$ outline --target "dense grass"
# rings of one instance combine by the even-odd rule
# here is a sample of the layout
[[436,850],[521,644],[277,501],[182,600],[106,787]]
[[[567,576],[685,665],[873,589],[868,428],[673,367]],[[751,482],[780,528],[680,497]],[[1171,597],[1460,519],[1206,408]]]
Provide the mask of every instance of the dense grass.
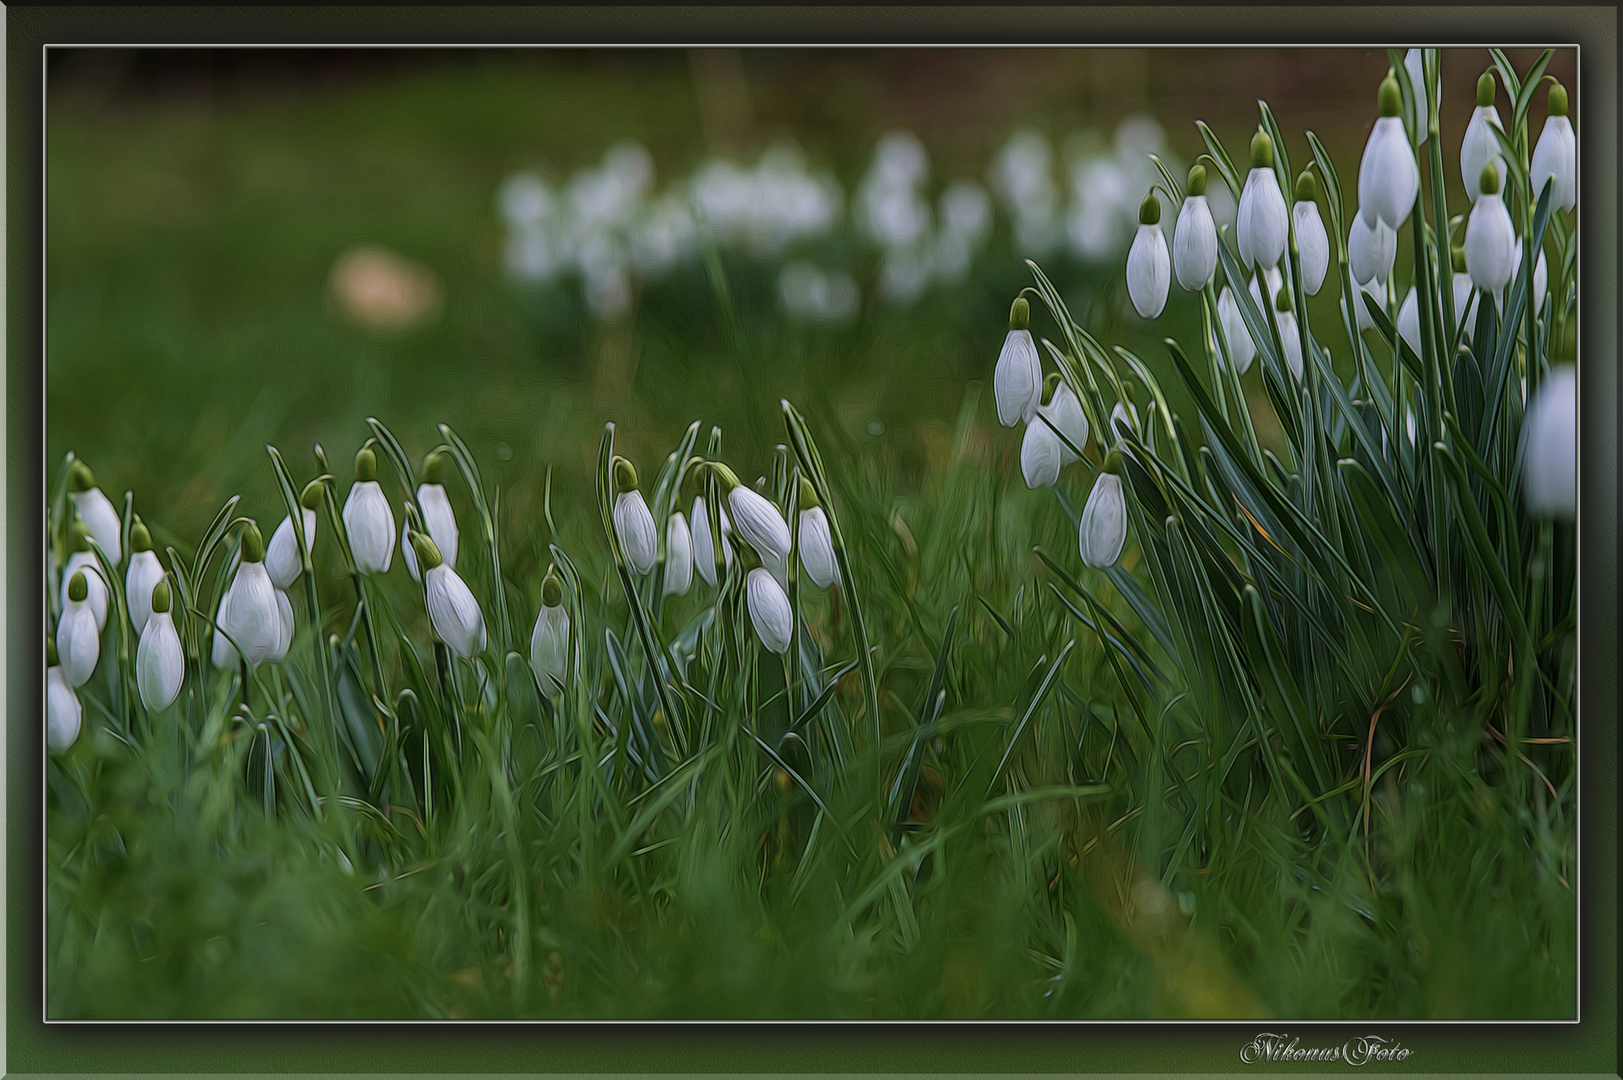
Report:
[[[874,307],[843,331],[792,331],[774,313],[768,268],[727,258],[719,280],[699,266],[644,289],[630,325],[594,326],[571,291],[523,295],[499,281],[488,194],[517,157],[510,135],[540,121],[520,110],[493,131],[473,121],[513,88],[463,76],[461,100],[433,79],[403,106],[366,98],[130,131],[122,148],[103,125],[52,121],[49,410],[52,462],[73,449],[191,566],[206,527],[231,493],[268,534],[286,511],[263,441],[280,445],[294,486],[329,471],[341,506],[354,450],[381,418],[417,466],[448,424],[469,445],[482,482],[448,481],[464,537],[458,567],[482,603],[492,647],[471,665],[435,651],[420,594],[400,568],[357,587],[326,511],[313,562],[322,633],[312,629],[304,580],[292,592],[300,626],[286,666],[213,673],[200,619],[186,633],[203,659],[175,708],[150,716],[130,696],[116,618],[84,700],[87,731],[68,755],[48,761],[48,1010],[52,1016],[1573,1016],[1576,996],[1572,743],[1526,748],[1553,795],[1491,736],[1507,644],[1499,610],[1457,532],[1448,544],[1469,648],[1456,691],[1441,669],[1455,639],[1432,633],[1394,641],[1291,568],[1310,556],[1275,525],[1282,559],[1249,534],[1178,541],[1148,508],[1167,498],[1188,522],[1244,517],[1195,511],[1226,473],[1181,461],[1141,430],[1133,534],[1121,566],[1107,573],[1079,567],[1075,523],[1096,460],[1065,473],[1057,497],[1020,481],[1017,436],[995,426],[988,379],[1012,295],[1033,282],[1001,236],[970,284],[903,313]],[[629,594],[598,512],[603,421],[654,501],[660,467],[696,421],[694,447],[786,499],[796,468],[825,484],[848,549],[848,588],[821,595],[799,582],[802,639],[790,665],[756,647],[734,583],[659,602],[656,576]],[[1158,338],[1173,335],[1202,362],[1199,301],[1181,293],[1156,325],[1125,318],[1119,272],[1056,271],[1070,314],[1044,313],[1035,328],[1064,349],[1071,379],[1107,364],[1074,334],[1133,349],[1191,431],[1202,407]],[[1296,594],[1340,635],[1363,635],[1375,667],[1354,680],[1287,610],[1287,680],[1319,708],[1316,752],[1292,735],[1264,663],[1233,668],[1267,707],[1250,706],[1213,656],[1225,631],[1249,649],[1222,561]],[[406,338],[371,340],[333,318],[320,286],[336,252],[359,239],[384,240],[437,267],[448,291],[443,321]],[[544,701],[523,659],[548,563],[569,564],[581,669],[571,693]],[[1332,502],[1372,607],[1432,619],[1341,487]],[[605,104],[625,80],[560,85],[637,132],[682,124],[683,72]],[[116,208],[72,214],[98,190],[89,159],[151,163],[145,204],[175,216],[119,228]],[[1265,447],[1290,460],[1291,441],[1272,356],[1245,378]],[[1546,596],[1539,666],[1553,683],[1571,676],[1561,599]],[[1356,369],[1328,287],[1309,308],[1344,378]],[[1522,735],[1570,738],[1570,717],[1537,687]],[[1174,624],[1162,642],[1120,591],[1128,573]],[[231,532],[192,580],[212,602],[236,548]],[[1318,754],[1326,771],[1305,799],[1284,773]],[[1533,534],[1570,575],[1570,531]],[[807,441],[796,447],[779,399],[804,412]],[[872,677],[858,662],[857,610],[873,650]],[[681,657],[656,681],[647,645]],[[1354,435],[1343,417],[1328,437],[1351,456]],[[405,493],[386,463],[381,476],[398,510]]]

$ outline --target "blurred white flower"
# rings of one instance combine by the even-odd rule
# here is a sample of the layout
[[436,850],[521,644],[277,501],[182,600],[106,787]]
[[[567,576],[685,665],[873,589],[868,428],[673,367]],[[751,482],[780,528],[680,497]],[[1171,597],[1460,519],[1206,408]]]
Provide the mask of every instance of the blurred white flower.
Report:
[[1572,364],[1553,367],[1538,387],[1529,403],[1523,426],[1524,451],[1523,488],[1529,512],[1538,517],[1574,518],[1577,510],[1577,437],[1576,372]]
[[1058,194],[1053,175],[1054,155],[1048,139],[1038,132],[1026,129],[1014,133],[997,154],[992,164],[989,178],[993,190],[1014,222],[1017,247],[1022,256],[1040,257],[1050,253],[1058,239],[1055,223],[1058,216]]
[[753,625],[762,644],[771,651],[782,655],[787,651],[791,639],[793,614],[783,588],[767,569],[758,567],[749,572],[746,587],[747,604]]
[[797,260],[786,265],[780,273],[778,281],[778,300],[786,315],[793,321],[815,325],[836,326],[848,323],[857,315],[860,304],[860,291],[854,279],[842,270],[823,271],[806,260]]
[[666,562],[663,593],[667,595],[685,595],[691,587],[693,571],[693,554],[690,530],[681,512],[677,510],[668,517],[666,543]]
[[82,708],[73,687],[54,655],[55,649],[54,643],[47,650],[53,654],[48,662],[47,685],[46,739],[49,750],[58,753],[66,751],[77,739],[82,723]]
[[1503,191],[1506,167],[1498,141],[1491,129],[1504,130],[1494,102],[1497,86],[1493,73],[1489,70],[1479,78],[1476,97],[1477,105],[1468,123],[1462,140],[1460,161],[1462,182],[1470,199],[1475,203],[1482,194],[1481,178],[1485,168],[1491,163],[1497,174],[1496,191]]
[[1086,565],[1103,569],[1114,565],[1118,560],[1126,538],[1127,521],[1124,494],[1119,474],[1109,471],[1115,463],[1108,459],[1104,470],[1099,473],[1083,511],[1079,528],[1080,555]]

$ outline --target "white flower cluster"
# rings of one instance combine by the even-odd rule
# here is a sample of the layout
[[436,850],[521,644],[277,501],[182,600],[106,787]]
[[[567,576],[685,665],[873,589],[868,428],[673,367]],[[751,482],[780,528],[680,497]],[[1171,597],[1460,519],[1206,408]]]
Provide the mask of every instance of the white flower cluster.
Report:
[[888,302],[905,305],[915,302],[934,280],[955,282],[967,277],[973,256],[991,233],[991,202],[984,189],[969,180],[954,180],[942,193],[934,221],[924,191],[930,173],[926,148],[909,132],[890,132],[878,142],[870,169],[858,189],[856,206],[860,230],[882,250],[878,288]]

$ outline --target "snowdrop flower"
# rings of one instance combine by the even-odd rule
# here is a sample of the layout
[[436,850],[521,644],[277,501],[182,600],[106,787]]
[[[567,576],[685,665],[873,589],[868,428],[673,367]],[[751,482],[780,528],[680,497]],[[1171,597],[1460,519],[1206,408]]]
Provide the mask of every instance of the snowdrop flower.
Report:
[[76,741],[82,723],[82,707],[73,688],[59,663],[57,647],[53,639],[47,638],[47,722],[46,735],[48,748],[53,752],[64,752]]
[[663,591],[665,595],[685,595],[691,587],[693,572],[693,551],[690,531],[684,516],[679,511],[672,514],[668,520],[666,540],[666,567]]
[[563,594],[562,583],[554,567],[550,567],[541,587],[541,605],[530,643],[530,661],[541,689],[549,693],[564,687],[567,671],[570,620],[567,611],[562,605]]
[[1547,99],[1547,119],[1531,158],[1530,177],[1534,191],[1535,204],[1547,183],[1555,184],[1551,199],[1553,209],[1571,211],[1575,205],[1575,135],[1567,115],[1568,97],[1565,89],[1558,81],[1550,89]]
[[1299,383],[1303,378],[1303,359],[1302,346],[1299,328],[1295,318],[1289,289],[1281,288],[1277,294],[1275,305],[1276,309],[1276,324],[1287,365],[1291,373]]
[[88,579],[84,570],[76,570],[68,582],[67,601],[57,627],[56,646],[64,676],[71,687],[83,685],[93,674],[99,657],[100,633],[94,613],[87,600],[89,593]]
[[713,462],[712,467],[726,496],[734,528],[738,535],[758,553],[764,561],[769,557],[781,563],[786,563],[791,548],[791,537],[787,524],[777,507],[763,496],[741,484],[734,473],[727,466]]
[[1079,530],[1080,554],[1085,565],[1103,569],[1114,565],[1118,560],[1126,538],[1127,522],[1124,494],[1119,472],[1121,466],[1119,453],[1112,451],[1107,457],[1083,510]]
[[1205,195],[1207,177],[1205,168],[1197,163],[1188,173],[1187,194],[1176,221],[1173,243],[1173,265],[1180,287],[1187,291],[1198,292],[1213,279],[1217,260],[1217,236],[1215,222]]
[[62,574],[61,605],[65,609],[68,603],[67,593],[69,581],[75,573],[84,572],[87,590],[87,602],[94,615],[98,632],[105,627],[108,611],[108,591],[101,564],[93,552],[89,550],[93,537],[83,522],[75,522],[70,533],[72,552]]
[[1272,267],[1277,265],[1285,250],[1289,229],[1288,211],[1273,167],[1274,147],[1269,136],[1259,128],[1251,143],[1251,169],[1241,193],[1237,216],[1237,234],[1242,266],[1249,268],[1253,266]]
[[1415,155],[1402,120],[1401,91],[1395,79],[1390,74],[1382,81],[1378,94],[1379,117],[1374,124],[1361,161],[1358,180],[1359,216],[1382,222],[1395,232],[1406,223],[1419,191],[1419,173]]
[[1248,370],[1256,355],[1256,347],[1242,316],[1231,289],[1226,284],[1218,299],[1217,316],[1229,348],[1230,357],[1237,373],[1242,375]]
[[1397,323],[1400,336],[1407,343],[1417,356],[1422,355],[1420,332],[1418,316],[1418,304],[1417,291],[1412,285],[1400,307]]
[[237,653],[221,628],[224,614],[230,603],[233,580],[223,590],[215,616],[215,628],[211,648],[211,664],[218,669],[224,669],[236,663]]
[[1019,297],[1012,304],[1008,332],[994,372],[994,388],[998,415],[1001,425],[1012,428],[1017,422],[1030,419],[1039,403],[1041,372],[1039,358],[1029,330],[1029,305],[1025,297]]
[[1475,203],[1483,193],[1481,179],[1484,169],[1491,164],[1496,171],[1495,192],[1503,189],[1506,166],[1502,158],[1500,146],[1491,128],[1504,129],[1494,103],[1496,92],[1496,83],[1492,71],[1487,71],[1478,79],[1476,100],[1477,106],[1468,123],[1462,140],[1460,161],[1462,181],[1470,200]]
[[1480,193],[1469,216],[1464,246],[1467,269],[1476,287],[1492,294],[1498,294],[1511,280],[1514,270],[1515,233],[1512,222],[1499,194],[1499,176],[1492,165],[1483,166],[1479,180]]
[[1369,284],[1373,280],[1382,286],[1389,277],[1395,261],[1397,241],[1396,233],[1383,222],[1366,216],[1361,209],[1354,217],[1349,233],[1348,248],[1349,268],[1356,283],[1361,286]]
[[[417,501],[428,534],[438,549],[444,564],[455,569],[459,536],[456,521],[443,485],[445,458],[442,452],[435,451],[424,462],[424,482],[417,488]],[[403,549],[413,581],[419,579],[414,557],[408,543]]]
[[220,627],[250,664],[257,665],[272,660],[282,631],[282,621],[276,598],[276,590],[263,563],[265,551],[262,536],[257,526],[251,523],[244,528],[241,547],[242,557],[219,616]]
[[120,540],[122,528],[121,518],[105,494],[96,487],[92,471],[81,461],[75,461],[69,472],[68,483],[69,494],[80,519],[84,522],[97,545],[113,565],[117,565],[122,557]]
[[1041,424],[1044,419],[1059,435],[1060,453],[1062,467],[1080,459],[1079,453],[1085,446],[1089,432],[1088,422],[1076,394],[1059,374],[1055,373],[1049,377],[1053,384],[1045,386],[1047,403],[1038,408],[1039,420],[1033,422]]
[[168,707],[178,695],[184,674],[184,654],[170,611],[171,596],[168,582],[161,579],[149,594],[151,613],[140,636],[136,659],[137,686],[143,705],[150,711],[160,711]]
[[[713,588],[717,583],[716,554],[712,544],[710,521],[706,504],[702,495],[694,499],[691,517],[692,522],[691,529],[695,566],[701,578]],[[733,559],[732,545],[728,540],[732,532],[731,521],[724,507],[719,507],[719,518],[723,541],[721,545],[726,568],[730,569]]]
[[[1542,309],[1547,287],[1547,262],[1544,252],[1540,249],[1533,272],[1530,301],[1533,310],[1536,314]],[[1522,240],[1518,237],[1513,250],[1513,264],[1512,277],[1519,271],[1522,264],[1523,246]]]
[[[1404,62],[1415,98],[1415,108],[1417,145],[1424,145],[1428,137],[1428,122],[1429,118],[1428,95],[1424,74],[1422,52],[1417,48],[1412,48],[1407,51]],[[1438,103],[1440,109],[1441,87],[1439,83],[1438,92]]]
[[435,542],[428,534],[413,532],[411,541],[424,574],[425,603],[435,632],[454,653],[465,659],[469,659],[486,648],[486,632],[479,605],[467,586],[451,567],[442,560]]
[[1466,340],[1470,340],[1475,323],[1479,296],[1467,271],[1463,245],[1453,245],[1451,249],[1453,292],[1456,317],[1456,331],[1464,327]]
[[1523,485],[1528,511],[1535,516],[1573,519],[1577,508],[1576,372],[1574,366],[1565,364],[1553,368],[1536,390],[1528,407],[1523,426],[1524,454]]
[[613,518],[618,539],[628,567],[637,575],[645,575],[651,571],[659,553],[656,527],[646,502],[637,485],[637,474],[631,463],[623,457],[615,457],[612,468],[614,482],[617,494],[613,509]]
[[826,513],[820,505],[813,485],[803,477],[800,482],[800,503],[798,547],[802,565],[807,575],[819,589],[826,589],[839,581],[838,566],[833,547],[830,525]]
[[1022,442],[1020,460],[1022,473],[1028,488],[1052,487],[1057,481],[1061,466],[1062,445],[1058,437],[1050,426],[1039,417],[1033,419],[1026,427]]
[[391,564],[394,539],[394,517],[388,501],[376,479],[376,456],[370,440],[357,454],[355,460],[355,482],[350,490],[342,515],[357,569],[362,574],[385,574]]
[[275,642],[267,658],[268,662],[281,663],[285,658],[290,647],[295,628],[294,616],[290,600],[282,589],[274,589],[274,595],[278,616],[277,633]]
[[1135,309],[1141,317],[1152,319],[1158,317],[1164,307],[1170,287],[1171,262],[1166,241],[1160,227],[1160,206],[1152,190],[1142,202],[1139,212],[1139,226],[1128,255],[1126,274],[1129,295]]
[[[266,550],[265,565],[275,587],[280,590],[287,590],[302,573],[304,561],[298,549],[295,525],[291,515],[286,515],[274,532]],[[312,481],[301,494],[300,525],[303,531],[306,556],[313,552],[317,522],[316,508],[320,503],[323,488],[321,481]]]
[[1322,286],[1328,270],[1330,252],[1327,232],[1316,203],[1317,183],[1312,173],[1305,170],[1298,178],[1295,189],[1296,201],[1292,209],[1292,217],[1302,269],[1303,283],[1308,295],[1316,295]]
[[151,610],[150,605],[153,588],[164,576],[163,568],[154,552],[148,528],[137,518],[133,524],[130,533],[131,556],[125,582],[125,595],[132,628],[137,637],[143,632]]
[[787,651],[790,641],[793,617],[787,596],[775,578],[767,569],[757,567],[749,571],[746,585],[747,603],[752,623],[761,642],[767,649],[781,655]]

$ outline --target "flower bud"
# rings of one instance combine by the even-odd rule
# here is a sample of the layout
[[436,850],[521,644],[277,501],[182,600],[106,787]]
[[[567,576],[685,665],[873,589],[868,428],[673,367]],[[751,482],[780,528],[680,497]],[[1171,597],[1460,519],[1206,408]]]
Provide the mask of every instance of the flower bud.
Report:
[[313,512],[322,504],[325,487],[325,481],[317,478],[305,486],[301,493],[299,501],[302,508]]
[[1390,70],[1387,76],[1380,85],[1378,93],[1378,112],[1380,117],[1400,117],[1402,113],[1401,100],[1401,89]]
[[[613,518],[618,538],[628,567],[637,575],[647,575],[657,560],[658,550],[657,532],[651,513],[641,492],[634,487],[635,474],[633,469],[628,476],[634,486],[623,490],[616,497],[613,509]],[[625,477],[625,473],[617,469],[616,484]],[[624,464],[630,469],[629,461]]]
[[1153,191],[1147,193],[1139,208],[1139,221],[1141,225],[1155,225],[1159,223],[1161,212],[1160,204]]
[[136,518],[130,530],[130,546],[132,552],[150,552],[153,548],[149,530],[140,519]]
[[1128,255],[1126,270],[1126,278],[1129,295],[1135,309],[1142,318],[1153,319],[1161,314],[1169,292],[1171,276],[1171,258],[1165,238],[1158,224],[1159,208],[1152,195],[1145,202],[1146,207],[1154,206],[1153,221],[1142,221],[1147,214],[1141,210],[1141,221]]
[[541,606],[532,635],[530,646],[531,665],[541,689],[549,695],[565,685],[568,667],[568,651],[570,620],[567,611],[562,605],[563,589],[555,568],[550,567],[541,588]]
[[444,564],[437,546],[432,539],[424,533],[412,531],[410,535],[410,544],[414,551],[419,566],[424,573]]
[[636,471],[631,462],[625,458],[616,456],[612,463],[613,478],[616,494],[623,494],[638,489],[638,479]]
[[734,529],[739,536],[764,558],[769,557],[786,564],[791,546],[791,539],[788,527],[777,506],[756,492],[740,484],[732,488],[727,497]]
[[[342,517],[357,570],[364,575],[386,573],[391,563],[394,543],[394,515],[386,497],[376,479],[363,479],[367,472],[362,467],[362,454],[371,460],[370,451],[364,449],[357,457],[357,480],[352,486],[342,512]],[[375,477],[375,466],[370,473]]]
[[667,522],[666,547],[666,564],[663,591],[665,595],[685,595],[691,587],[693,568],[693,556],[691,535],[685,517],[679,511],[671,514]]
[[[717,585],[717,578],[715,561],[717,556],[713,544],[708,509],[703,496],[694,499],[691,516],[691,536],[693,544],[695,566],[701,578],[710,586]],[[726,567],[730,567],[733,560],[732,544],[726,539],[732,532],[731,520],[724,506],[717,508],[723,538],[721,556]]]
[[241,547],[242,557],[245,562],[256,563],[263,562],[265,555],[265,544],[261,533],[256,524],[250,522],[245,525],[241,535],[242,540]]
[[1205,167],[1199,164],[1195,164],[1189,169],[1186,186],[1188,195],[1197,197],[1204,196],[1207,182],[1207,175]]
[[1480,182],[1487,187],[1478,199],[1469,216],[1464,244],[1467,268],[1476,287],[1495,295],[1508,284],[1514,272],[1515,231],[1507,210],[1498,194],[1498,174],[1490,164],[1483,169]]
[[69,583],[68,596],[71,601],[81,603],[87,599],[88,589],[84,573],[80,571],[74,573]]
[[1126,538],[1127,518],[1122,483],[1118,472],[1110,471],[1112,463],[1119,470],[1119,455],[1113,452],[1114,463],[1109,460],[1098,476],[1083,511],[1079,528],[1079,542],[1082,561],[1087,565],[1102,569],[1114,565],[1118,560]]
[[357,482],[372,482],[376,480],[377,470],[376,454],[371,448],[373,444],[370,440],[356,453],[354,465],[355,477]]
[[1575,207],[1576,155],[1575,135],[1567,115],[1567,96],[1565,88],[1557,81],[1548,93],[1547,118],[1531,159],[1530,174],[1535,199],[1541,196],[1546,185],[1555,184],[1550,203],[1554,209],[1569,211]]
[[164,578],[164,571],[158,557],[151,549],[150,538],[147,528],[138,519],[131,529],[131,554],[125,580],[125,597],[133,631],[138,638],[144,629],[151,610],[150,604],[154,589]]
[[1035,411],[1041,375],[1040,363],[1034,342],[1027,327],[1029,323],[1029,305],[1023,296],[1016,299],[1011,309],[1010,326],[994,370],[994,390],[999,422],[1006,427],[1012,427],[1018,422],[1029,418]]
[[1250,163],[1252,169],[1271,169],[1274,162],[1274,148],[1271,138],[1260,126],[1252,139],[1250,145]]
[[1259,130],[1252,142],[1252,167],[1241,193],[1236,222],[1236,230],[1242,265],[1248,268],[1254,266],[1275,267],[1283,256],[1288,237],[1289,213],[1272,164],[1274,147],[1267,135]]
[[1381,115],[1372,128],[1360,165],[1358,180],[1359,216],[1377,219],[1395,232],[1406,223],[1419,193],[1418,163],[1401,117],[1401,96],[1395,79],[1390,74],[1383,82],[1378,96]]
[[1009,331],[1028,329],[1030,316],[1029,303],[1024,296],[1015,298],[1012,304],[1009,321]]
[[1496,84],[1491,69],[1478,80],[1477,106],[1468,122],[1461,144],[1460,161],[1462,182],[1473,204],[1481,197],[1480,177],[1485,166],[1493,165],[1496,172],[1496,190],[1502,189],[1506,168],[1498,141],[1492,129],[1504,130],[1494,102]]
[[434,630],[451,650],[463,659],[469,659],[485,649],[487,641],[481,610],[471,591],[455,571],[440,560],[438,550],[429,536],[419,533],[412,536],[420,563],[424,568],[425,602]]
[[136,658],[137,687],[144,706],[150,711],[161,711],[173,703],[181,688],[184,672],[184,656],[178,635],[169,611],[169,589],[167,583],[160,581],[153,591],[151,598],[152,612],[140,636]]
[[150,606],[152,614],[169,613],[171,602],[170,588],[166,580],[159,580],[150,593]]
[[819,589],[827,589],[839,580],[838,566],[833,547],[830,525],[825,511],[814,502],[800,511],[799,532],[799,549],[802,565],[807,575]]
[[1479,78],[1476,91],[1476,106],[1481,107],[1489,107],[1494,105],[1497,87],[1492,70],[1487,70]]
[[[271,660],[281,632],[281,618],[276,599],[276,590],[262,562],[248,557],[248,538],[245,534],[244,555],[221,606],[218,621],[221,628],[250,664],[255,665]],[[257,537],[257,529],[252,529],[252,534]]]
[[99,658],[100,632],[94,613],[86,600],[89,592],[87,579],[84,571],[76,571],[70,579],[68,586],[68,601],[57,625],[56,644],[61,668],[69,685],[75,687],[82,685],[92,676]]
[[63,669],[57,665],[53,654],[47,674],[46,740],[49,751],[61,753],[69,749],[76,740],[82,724],[82,708],[75,692]]
[[423,483],[433,485],[443,485],[446,455],[441,451],[433,451],[425,458],[423,468]]
[[76,460],[70,468],[68,476],[68,486],[70,493],[83,493],[95,488],[95,483],[92,471],[82,460]]

